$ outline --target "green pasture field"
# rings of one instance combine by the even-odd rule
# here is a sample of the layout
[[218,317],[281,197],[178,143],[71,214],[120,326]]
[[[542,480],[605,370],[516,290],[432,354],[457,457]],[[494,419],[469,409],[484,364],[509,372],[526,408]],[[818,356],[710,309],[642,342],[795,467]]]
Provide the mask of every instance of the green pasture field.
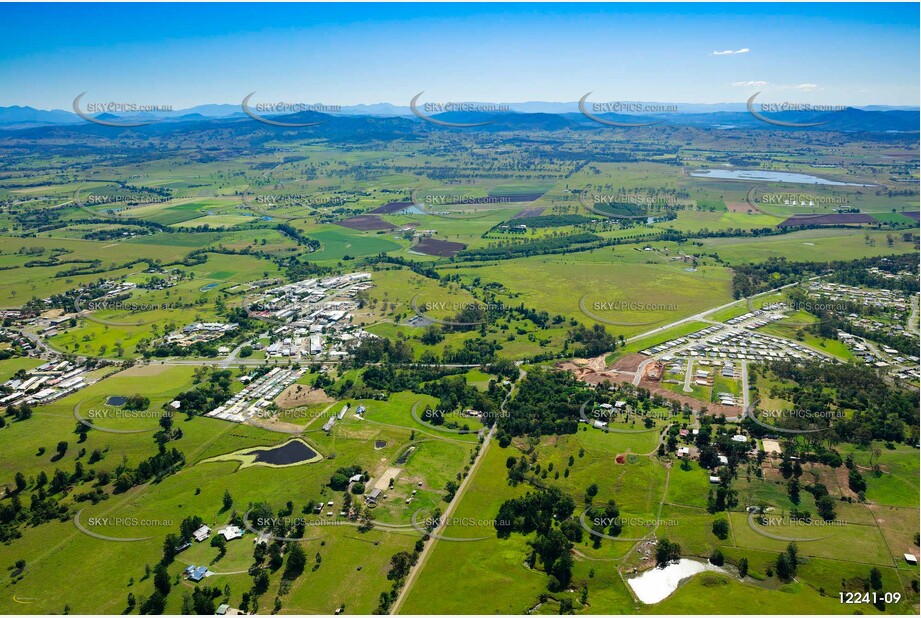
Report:
[[842,449],[842,456],[852,455],[867,483],[866,495],[869,500],[883,505],[901,507],[917,507],[919,500],[919,489],[915,481],[919,474],[918,448],[902,445],[896,445],[891,449],[884,445],[877,443],[881,452],[878,462],[881,468],[881,473],[878,477],[870,468],[871,451],[848,445]]
[[592,260],[592,256],[583,254],[579,260],[566,260],[571,256],[555,257],[542,256],[504,261],[475,268],[457,268],[462,276],[502,282],[507,291],[499,296],[505,303],[516,304],[523,301],[526,305],[577,320],[588,326],[599,323],[580,309],[581,298],[589,313],[609,322],[619,323],[606,326],[610,332],[631,336],[690,316],[731,299],[728,272],[718,268],[706,268],[690,274],[675,264],[628,264],[613,266],[599,255]]
[[[376,476],[407,446],[410,429],[345,420],[329,436],[311,431],[306,438],[321,452],[336,456],[307,466],[241,468],[238,462],[205,463],[227,453],[280,444],[291,437],[252,427],[200,417],[187,422],[180,413],[175,421],[185,435],[174,444],[186,454],[186,467],[159,483],[143,485],[86,508],[80,521],[94,532],[117,538],[154,537],[131,543],[131,549],[140,559],[128,569],[116,563],[128,544],[96,539],[80,533],[72,523],[50,524],[26,533],[15,549],[44,575],[28,577],[14,585],[16,596],[34,599],[35,610],[56,611],[59,595],[81,600],[71,604],[73,611],[99,607],[116,614],[122,611],[126,593],[150,594],[150,584],[142,580],[144,559],[151,565],[158,560],[163,536],[176,531],[183,516],[199,513],[212,528],[226,522],[231,513],[219,508],[225,488],[234,496],[234,510],[265,499],[279,507],[278,496],[290,496],[299,509],[309,499],[335,500],[338,514],[340,498],[325,486],[335,467],[357,462]],[[411,548],[419,533],[376,529],[362,535],[354,525],[308,525],[305,541],[310,559],[318,551],[324,558],[319,571],[308,571],[287,595],[293,608],[328,612],[344,602],[359,613],[371,613],[379,593],[389,587],[386,576],[390,555]],[[191,385],[193,367],[156,366],[134,368],[35,412],[33,418],[3,430],[0,439],[16,446],[0,455],[0,470],[14,467],[30,476],[45,468],[58,436],[72,442],[64,458],[55,465],[71,468],[77,450],[72,407],[78,402],[85,417],[90,406],[100,408],[111,394],[130,394],[137,389],[150,398],[153,411]],[[438,504],[443,485],[459,471],[469,455],[469,443],[417,436],[419,451],[407,464],[396,490],[408,494],[417,479],[424,484],[421,493],[430,497],[427,513]],[[217,550],[197,545],[179,557],[169,571],[176,574],[187,564],[206,563],[217,575],[207,580],[208,585],[230,585],[234,604],[249,586],[248,565],[252,534],[230,544],[227,557],[211,565]],[[113,434],[91,430],[81,448],[99,448],[107,455],[93,467],[105,469],[119,463],[117,455],[125,454],[130,465],[155,451],[151,433]],[[80,554],[97,556],[105,564],[56,586],[57,595],[41,594],[49,578],[67,569]],[[127,428],[156,427],[156,418],[118,418],[98,419],[100,426]],[[345,580],[362,583],[367,592],[357,596],[341,584]],[[86,525],[102,516],[118,517],[130,523]],[[169,595],[168,612],[179,610],[180,595]],[[408,523],[407,508],[391,514],[401,523]],[[41,438],[28,429],[39,422],[46,427]],[[0,599],[0,606],[13,612],[10,594]],[[91,580],[95,591],[80,595],[76,592]],[[37,445],[46,442],[48,453],[36,458]],[[384,450],[373,449],[375,438],[388,442]],[[273,574],[270,595],[277,589],[280,575]],[[313,592],[309,597],[299,582],[304,581]],[[317,598],[330,605],[315,606]],[[356,574],[357,564],[366,567]]]
[[339,226],[320,226],[319,228],[307,230],[307,235],[321,243],[321,249],[310,255],[310,259],[319,261],[340,260],[347,256],[353,257],[360,257],[392,252],[401,249],[401,245],[396,242],[389,235],[377,235],[374,231],[362,232]]
[[[440,284],[430,279],[422,277],[404,269],[392,269],[374,272],[375,287],[368,291],[370,302],[366,308],[357,312],[355,323],[367,326],[367,330],[377,335],[392,338],[402,338],[411,347],[418,359],[426,350],[440,356],[448,345],[455,349],[463,348],[464,341],[481,336],[478,328],[456,330],[447,325],[437,323],[433,324],[443,330],[444,340],[431,345],[419,341],[426,328],[407,324],[418,312],[437,320],[451,321],[458,312],[467,305],[481,303],[470,292],[454,282]],[[519,358],[541,353],[547,348],[562,348],[569,326],[565,323],[543,329],[526,320],[509,320],[499,311],[498,323],[489,323],[484,337],[501,345],[498,355],[502,357]],[[515,304],[521,301],[508,301]]]
[[[58,349],[95,356],[111,358],[119,357],[117,344],[122,344],[122,358],[136,357],[136,346],[143,338],[149,341],[192,322],[220,320],[214,303],[223,289],[231,287],[230,283],[280,276],[276,264],[253,256],[239,256],[211,253],[204,264],[180,269],[194,276],[164,290],[148,291],[135,288],[129,302],[139,305],[139,310],[110,308],[92,311],[89,316],[79,317],[77,327],[65,328],[49,339],[49,344]],[[129,279],[142,284],[150,275],[136,271]],[[215,282],[223,284],[216,288],[202,292],[202,286]]]
[[[892,234],[895,239],[892,247],[887,246],[886,236],[888,232],[882,231],[868,231],[860,229],[835,229],[804,230],[782,235],[762,238],[752,243],[752,239],[740,238],[716,238],[700,239],[706,252],[715,252],[730,264],[737,264],[764,260],[770,257],[784,257],[791,261],[817,261],[846,260],[868,257],[901,254],[913,251],[914,243],[902,241],[900,235]],[[867,233],[875,241],[874,245],[867,244],[864,237]]]
[[31,357],[15,357],[4,360],[0,360],[0,382],[5,382],[11,379],[20,370],[29,370],[44,363],[42,359]]
[[[703,573],[695,576],[686,584],[660,603],[646,607],[644,613],[657,614],[698,614],[712,612],[715,606],[722,612],[738,614],[837,614],[852,613],[855,609],[840,603],[837,597],[822,596],[816,591],[802,584],[787,584],[776,590],[769,590],[745,583],[738,582],[736,578],[723,574]],[[877,613],[871,606],[860,606],[862,610]]]
[[[756,521],[753,525],[759,530],[794,539],[799,539],[798,545],[803,555],[834,559],[842,557],[840,553],[843,544],[847,544],[851,549],[849,560],[869,565],[891,566],[893,562],[879,528],[875,525],[838,524],[807,526],[783,525],[760,526]],[[748,525],[746,513],[730,513],[735,544],[740,547],[770,551],[777,553],[784,550],[790,541],[773,539],[759,534]],[[812,541],[804,540],[812,538],[820,539]]]
[[[443,536],[465,538],[490,537],[485,540],[464,542],[440,540],[431,552],[425,565],[408,594],[400,613],[410,614],[429,613],[521,613],[536,603],[536,597],[545,587],[546,577],[543,573],[530,571],[523,563],[527,550],[524,537],[514,534],[508,539],[497,539],[495,529],[489,522],[494,519],[502,502],[525,493],[525,486],[509,487],[506,483],[505,459],[510,453],[493,442],[487,448],[477,474],[472,480],[454,514],[458,522],[471,522],[467,525],[446,526]],[[444,580],[445,573],[451,573],[451,586],[446,586]],[[501,588],[502,595],[494,594]]]
[[[557,486],[577,498],[577,515],[581,512],[580,497],[591,482],[598,482],[599,491],[593,502],[601,505],[614,498],[627,522],[622,533],[624,538],[642,536],[652,531],[664,489],[666,472],[658,461],[644,454],[654,450],[658,435],[657,429],[635,434],[605,433],[588,429],[575,434],[542,438],[537,450],[537,462],[546,470],[553,466],[544,482]],[[511,611],[511,607],[529,607],[535,603],[545,577],[542,573],[529,571],[521,563],[525,555],[520,534],[513,534],[509,539],[497,540],[487,526],[458,526],[447,528],[445,534],[469,538],[491,536],[488,540],[465,542],[440,541],[412,590],[402,611],[406,613],[414,612],[419,602],[436,603],[436,613],[451,611],[466,599],[468,612]],[[605,540],[599,549],[594,549],[587,533],[577,547],[574,588],[584,581],[592,591],[603,582],[607,582],[597,604],[593,603],[591,613],[630,608],[632,603],[613,561],[625,556],[634,543],[628,540],[618,542]],[[455,513],[455,517],[483,521],[495,516],[501,501],[519,495],[525,489],[506,485],[505,458],[521,454],[515,448],[498,449],[492,444],[474,481]],[[435,599],[427,591],[432,586],[445,560],[455,560],[462,572],[458,589]],[[496,574],[505,573],[514,579],[505,583],[513,593],[499,598],[479,592],[495,575],[486,580],[473,574],[484,570]],[[615,464],[614,455],[631,452],[640,454],[633,463]],[[572,466],[567,465],[570,454],[575,459]],[[571,472],[567,477],[561,473],[568,468]],[[594,577],[587,575],[590,568],[594,570]]]
[[690,470],[684,470],[677,461],[672,467],[669,482],[667,499],[670,504],[706,509],[707,503],[707,495],[711,487],[708,472],[692,461]]

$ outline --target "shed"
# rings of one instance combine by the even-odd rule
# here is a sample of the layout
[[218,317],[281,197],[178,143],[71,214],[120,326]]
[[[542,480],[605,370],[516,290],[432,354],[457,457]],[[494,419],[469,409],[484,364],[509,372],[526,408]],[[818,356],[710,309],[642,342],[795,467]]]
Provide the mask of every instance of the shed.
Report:
[[207,525],[203,525],[193,532],[193,537],[196,542],[201,542],[208,538],[211,532],[211,530]]

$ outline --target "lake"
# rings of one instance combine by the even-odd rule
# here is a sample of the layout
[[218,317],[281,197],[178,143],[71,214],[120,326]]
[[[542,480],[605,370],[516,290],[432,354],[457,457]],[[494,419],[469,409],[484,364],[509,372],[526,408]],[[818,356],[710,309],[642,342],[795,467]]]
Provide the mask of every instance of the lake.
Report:
[[850,183],[830,180],[807,174],[788,172],[751,170],[734,170],[711,169],[707,170],[698,170],[689,174],[694,177],[715,179],[746,180],[764,182],[782,182],[836,186],[850,186],[871,187],[876,185],[870,184]]
[[676,563],[671,564],[664,568],[652,568],[635,577],[626,579],[628,584],[640,600],[646,604],[655,604],[665,599],[676,590],[686,580],[695,574],[707,571],[726,573],[724,569],[705,562],[682,558]]
[[283,466],[312,461],[318,454],[304,442],[298,439],[293,439],[281,445],[270,448],[261,448],[245,453],[247,455],[254,456],[253,462],[279,466]]

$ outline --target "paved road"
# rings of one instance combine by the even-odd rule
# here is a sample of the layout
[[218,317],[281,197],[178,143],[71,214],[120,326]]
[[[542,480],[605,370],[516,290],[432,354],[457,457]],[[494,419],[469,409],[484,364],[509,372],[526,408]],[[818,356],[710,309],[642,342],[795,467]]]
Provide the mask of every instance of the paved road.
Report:
[[917,335],[921,333],[919,330],[919,305],[921,305],[921,295],[915,294],[910,300],[912,309],[907,324],[907,329]]
[[691,388],[692,370],[694,363],[694,359],[689,357],[687,360],[687,365],[684,385],[682,390],[685,392],[693,392],[693,389]]
[[468,474],[462,481],[453,499],[449,504],[442,515],[439,524],[433,531],[433,535],[425,545],[416,563],[411,569],[403,585],[397,598],[392,605],[389,614],[394,615],[398,614],[416,579],[421,571],[439,539],[437,538],[447,527],[447,523],[460,503],[469,485],[470,481],[476,473],[490,443],[495,433],[496,426],[493,425],[486,437],[478,454]]
[[743,397],[742,410],[743,408],[743,417],[749,410],[749,404],[750,398],[749,389],[748,360],[743,360],[741,364],[742,393]]
[[775,293],[781,290],[798,285],[800,283],[794,283],[730,302],[719,306],[679,320],[623,340],[627,343],[643,339],[657,333],[665,331],[684,323],[695,321],[704,321],[712,323],[718,323],[711,320],[703,319],[709,315],[737,304],[746,302],[758,297]]
[[[438,541],[438,537],[447,527],[447,523],[462,500],[471,480],[475,475],[496,431],[496,425],[493,425],[485,438],[481,448],[468,474],[462,481],[453,499],[443,513],[438,526],[433,531],[433,535],[425,545],[416,563],[411,569],[403,585],[397,598],[392,605],[389,612],[392,616],[398,614],[414,583]],[[524,379],[526,373],[519,365],[519,378],[512,386],[501,404],[500,409],[503,411],[516,390],[517,383]]]

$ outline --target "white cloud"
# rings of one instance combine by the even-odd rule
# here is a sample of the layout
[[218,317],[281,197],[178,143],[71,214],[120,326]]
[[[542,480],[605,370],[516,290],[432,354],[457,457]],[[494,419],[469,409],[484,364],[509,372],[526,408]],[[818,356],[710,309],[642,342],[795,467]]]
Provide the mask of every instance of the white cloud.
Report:
[[820,89],[817,84],[807,83],[804,83],[794,86],[795,89],[807,91],[818,90]]
[[719,56],[723,55],[727,55],[742,54],[750,52],[750,48],[743,48],[736,50],[732,50],[714,51],[711,55]]
[[735,87],[743,87],[747,88],[762,87],[769,85],[769,82],[761,81],[750,80],[748,81],[733,82],[732,85]]

